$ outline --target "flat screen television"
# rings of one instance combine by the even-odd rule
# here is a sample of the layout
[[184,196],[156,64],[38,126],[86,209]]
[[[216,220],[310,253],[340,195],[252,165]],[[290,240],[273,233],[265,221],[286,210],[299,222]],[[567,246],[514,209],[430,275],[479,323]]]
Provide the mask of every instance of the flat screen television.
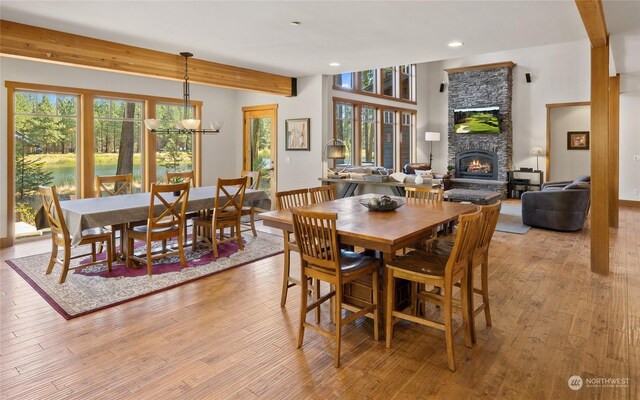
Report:
[[496,134],[500,133],[499,122],[499,107],[486,107],[482,108],[454,109],[454,132],[462,134]]

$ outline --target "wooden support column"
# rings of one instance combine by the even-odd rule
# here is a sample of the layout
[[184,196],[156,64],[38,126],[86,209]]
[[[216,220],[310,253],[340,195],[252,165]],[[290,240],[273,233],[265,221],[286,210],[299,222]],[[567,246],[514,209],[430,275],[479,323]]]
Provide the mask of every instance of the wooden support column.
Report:
[[609,167],[609,120],[608,116],[609,106],[609,79],[608,75],[609,67],[609,45],[599,47],[592,47],[591,52],[591,114],[590,118],[591,128],[591,264],[591,271],[605,275],[609,273],[609,177],[611,173]]
[[609,78],[609,147],[609,205],[609,226],[615,228],[619,226],[619,108],[620,86],[620,75],[618,75]]

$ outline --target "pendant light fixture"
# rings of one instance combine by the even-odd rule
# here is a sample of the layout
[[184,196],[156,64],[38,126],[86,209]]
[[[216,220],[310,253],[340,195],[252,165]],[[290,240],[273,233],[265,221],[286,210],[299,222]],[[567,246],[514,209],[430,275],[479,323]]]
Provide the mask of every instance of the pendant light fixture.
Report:
[[188,69],[188,59],[194,55],[189,52],[181,52],[180,54],[185,60],[185,71],[183,87],[183,119],[175,122],[175,129],[160,129],[162,121],[158,119],[145,119],[144,122],[146,127],[151,133],[160,134],[218,134],[223,124],[223,121],[216,121],[210,124],[210,129],[200,129],[201,122],[199,119],[191,118],[189,114],[190,106],[190,95]]

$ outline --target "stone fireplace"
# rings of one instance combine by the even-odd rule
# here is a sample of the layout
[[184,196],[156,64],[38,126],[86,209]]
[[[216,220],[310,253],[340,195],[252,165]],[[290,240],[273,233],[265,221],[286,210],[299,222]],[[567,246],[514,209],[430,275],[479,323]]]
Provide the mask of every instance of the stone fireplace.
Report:
[[[452,183],[454,187],[498,191],[503,192],[506,196],[506,187],[508,171],[512,170],[513,139],[512,134],[512,68],[516,65],[511,62],[493,64],[447,70],[449,83],[448,100],[449,125],[448,130],[448,164],[454,167],[456,174]],[[454,110],[461,109],[481,108],[484,107],[499,107],[499,133],[458,133],[454,131]]]
[[498,167],[497,169],[498,158],[496,153],[483,150],[471,150],[469,151],[463,151],[456,153],[456,162],[455,164],[456,176],[461,178],[498,180]]

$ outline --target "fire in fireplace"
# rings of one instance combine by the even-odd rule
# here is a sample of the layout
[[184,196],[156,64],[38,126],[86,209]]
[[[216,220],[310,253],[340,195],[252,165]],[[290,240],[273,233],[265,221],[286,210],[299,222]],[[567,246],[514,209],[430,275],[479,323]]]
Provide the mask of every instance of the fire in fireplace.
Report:
[[463,178],[497,180],[497,154],[488,151],[480,150],[474,150],[470,151],[464,151],[456,155],[456,177]]

